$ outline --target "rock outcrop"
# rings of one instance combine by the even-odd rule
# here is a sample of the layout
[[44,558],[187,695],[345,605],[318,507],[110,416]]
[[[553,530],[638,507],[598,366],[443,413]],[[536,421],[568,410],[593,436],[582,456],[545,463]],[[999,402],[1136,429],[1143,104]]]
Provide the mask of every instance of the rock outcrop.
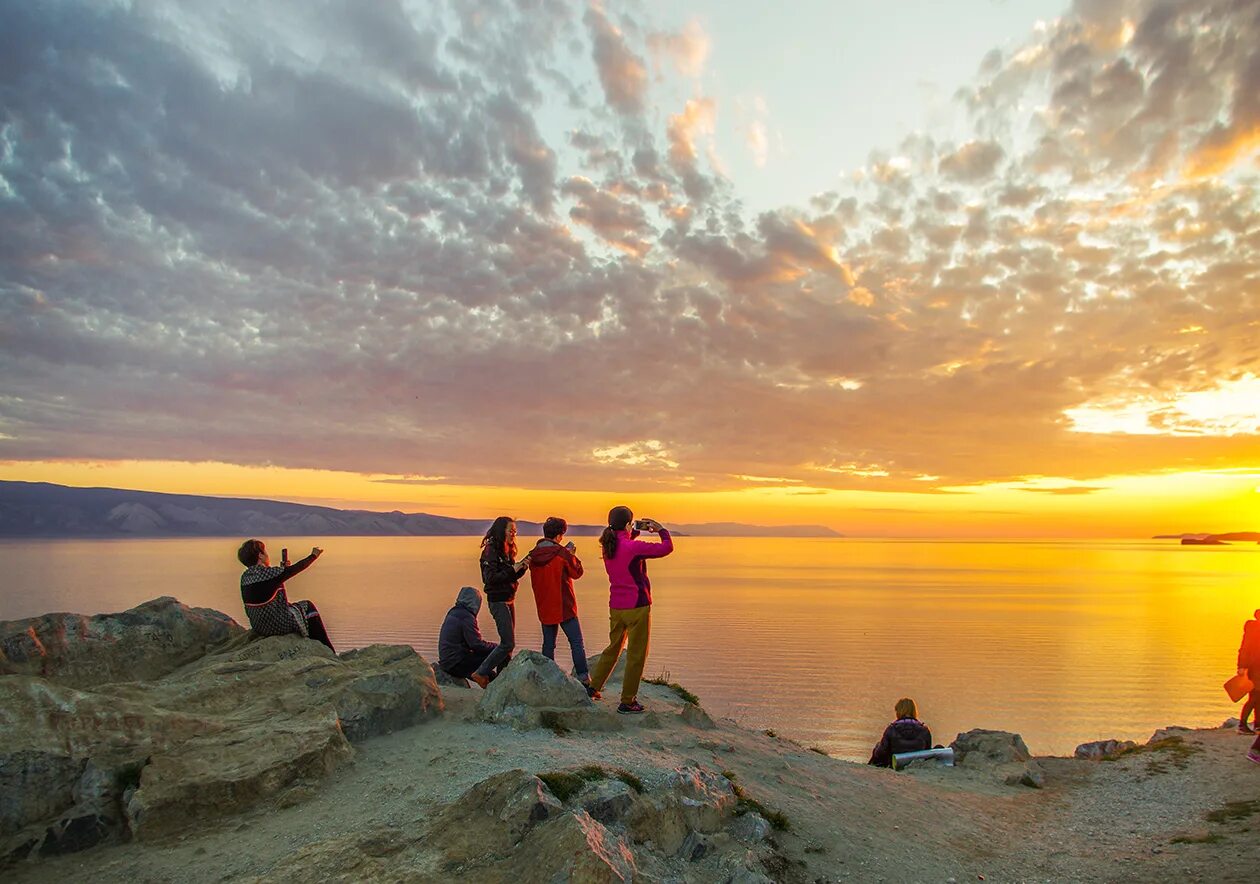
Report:
[[206,608],[191,608],[170,597],[160,597],[121,613],[87,616],[68,613],[54,613],[17,621],[0,621],[0,675],[30,675],[52,679],[69,686],[85,688],[109,682],[147,680],[161,677],[200,657],[210,649],[246,632],[227,615]]
[[1137,744],[1133,741],[1125,740],[1108,739],[1079,744],[1074,751],[1074,757],[1089,760],[1100,760],[1115,757],[1129,750],[1136,748]]
[[573,677],[565,674],[554,661],[535,651],[525,650],[518,653],[484,692],[478,703],[479,713],[484,720],[509,724],[524,728],[546,726],[556,729],[580,729],[594,724],[594,708],[584,686]]
[[[337,657],[322,644],[293,635],[254,640],[242,633],[216,651],[170,672],[187,652],[174,650],[159,667],[168,672],[152,682],[99,683],[84,690],[83,654],[72,654],[74,664],[59,669],[56,654],[44,655],[51,671],[67,672],[67,681],[19,674],[0,678],[0,861],[78,850],[115,835],[149,838],[181,831],[210,818],[238,812],[299,782],[323,777],[354,756],[350,743],[417,723],[443,710],[443,702],[429,665],[406,646],[372,646]],[[159,600],[117,617],[116,622],[137,622],[137,635],[119,632],[119,646],[136,647],[150,634],[148,611],[162,610],[174,635],[198,634],[199,625],[217,620],[203,612]],[[157,666],[157,655],[137,654]],[[106,651],[105,660],[122,659]],[[191,623],[180,625],[181,612]]]
[[1020,734],[984,729],[974,729],[966,733],[960,734],[950,746],[954,751],[956,764],[968,768],[989,768],[1008,786],[1022,785],[1034,788],[1042,788],[1045,783],[1045,772],[1032,757]]

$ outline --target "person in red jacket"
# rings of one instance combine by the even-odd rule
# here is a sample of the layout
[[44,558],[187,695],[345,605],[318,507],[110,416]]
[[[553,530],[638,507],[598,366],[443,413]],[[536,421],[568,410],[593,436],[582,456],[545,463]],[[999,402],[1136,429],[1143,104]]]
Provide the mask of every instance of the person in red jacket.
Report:
[[1260,725],[1260,668],[1260,610],[1255,610],[1254,619],[1246,621],[1243,630],[1243,635],[1237,658],[1238,674],[1246,674],[1254,684],[1241,711],[1238,732],[1242,734],[1251,734],[1256,732],[1260,727],[1254,728],[1247,723],[1249,715],[1253,715],[1253,720]]
[[564,543],[564,536],[567,530],[567,521],[555,516],[547,518],[543,524],[543,538],[538,541],[528,557],[530,579],[543,636],[542,655],[554,660],[558,631],[563,630],[570,645],[576,677],[586,686],[589,695],[598,699],[598,693],[591,686],[587,659],[579,621],[573,581],[583,576],[583,567],[572,542]]

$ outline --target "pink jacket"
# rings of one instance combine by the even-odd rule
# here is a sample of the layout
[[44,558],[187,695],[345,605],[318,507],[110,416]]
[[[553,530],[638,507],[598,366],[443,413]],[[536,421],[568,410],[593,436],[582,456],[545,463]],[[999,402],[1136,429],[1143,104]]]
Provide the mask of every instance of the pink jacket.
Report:
[[660,542],[639,540],[629,532],[619,532],[616,552],[613,558],[603,560],[610,584],[609,608],[614,609],[631,609],[651,605],[651,588],[646,569],[646,559],[668,556],[673,550],[673,544],[668,530],[663,529],[659,532]]

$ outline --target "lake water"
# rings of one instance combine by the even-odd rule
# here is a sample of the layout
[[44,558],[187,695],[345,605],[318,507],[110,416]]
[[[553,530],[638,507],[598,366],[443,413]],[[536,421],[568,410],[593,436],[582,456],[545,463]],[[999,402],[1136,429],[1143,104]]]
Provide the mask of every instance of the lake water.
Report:
[[[1036,754],[1068,754],[1082,741],[1112,737],[1144,740],[1164,725],[1214,726],[1236,712],[1220,686],[1233,673],[1242,624],[1260,604],[1260,546],[1181,547],[1174,541],[959,541],[679,538],[673,556],[649,563],[655,601],[647,676],[665,673],[699,695],[707,710],[848,758],[864,761],[901,695],[913,697],[939,743],[975,726],[1020,732]],[[0,542],[0,620],[56,611],[115,612],[162,594],[227,612],[243,623],[234,539]],[[478,584],[477,538],[267,538],[274,556],[286,544],[297,560],[316,542],[327,555],[288,585],[290,597],[316,600],[339,650],[380,642],[410,644],[432,662],[440,623],[461,584]],[[594,538],[575,539],[589,571],[577,587],[588,653],[599,652],[607,640],[607,587]],[[518,597],[518,647],[540,647],[540,635],[527,578]],[[493,624],[483,608],[482,631],[493,640]],[[561,635],[556,657],[567,665],[567,644]]]

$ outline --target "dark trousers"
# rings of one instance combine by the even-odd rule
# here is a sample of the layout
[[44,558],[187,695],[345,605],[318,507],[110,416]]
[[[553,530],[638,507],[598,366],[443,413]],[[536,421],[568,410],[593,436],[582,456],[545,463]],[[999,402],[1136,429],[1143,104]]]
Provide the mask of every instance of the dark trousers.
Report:
[[580,681],[589,681],[589,674],[586,653],[579,620],[576,616],[557,624],[542,624],[542,654],[554,661],[558,632],[562,629],[570,645],[575,673]]
[[458,663],[448,668],[442,667],[451,676],[465,679],[471,676],[485,660],[492,651],[492,647],[485,649],[470,649],[466,652],[466,656]]
[[510,660],[515,644],[515,609],[513,599],[505,602],[489,602],[489,609],[496,626],[499,638],[499,642],[477,669],[478,673],[487,677],[503,668]]
[[324,625],[320,614],[314,603],[308,600],[300,600],[290,604],[300,610],[305,621],[307,637],[320,642],[336,653]]

